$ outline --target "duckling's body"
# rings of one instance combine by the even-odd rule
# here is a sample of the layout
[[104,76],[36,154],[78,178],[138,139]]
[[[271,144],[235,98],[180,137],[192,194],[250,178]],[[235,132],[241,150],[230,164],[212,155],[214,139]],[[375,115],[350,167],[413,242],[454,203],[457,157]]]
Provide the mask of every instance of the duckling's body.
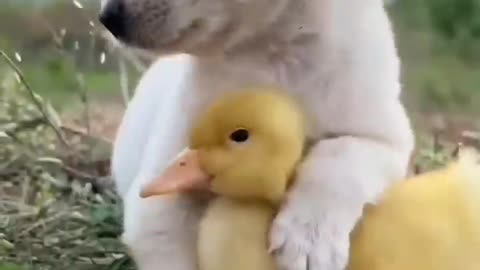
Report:
[[234,200],[224,197],[219,197],[210,204],[203,218],[200,223],[198,243],[199,267],[202,270],[272,270],[276,269],[273,259],[267,251],[268,243],[268,232],[274,216],[276,212],[274,208],[269,204],[257,201],[250,201]]
[[[228,150],[230,162],[228,172],[223,172],[218,175],[219,180],[212,182],[212,190],[220,196],[209,204],[199,226],[198,250],[200,270],[275,270],[276,266],[272,256],[268,252],[268,233],[279,203],[285,194],[289,180],[296,164],[301,158],[304,142],[303,117],[299,107],[287,97],[275,91],[255,91],[228,96],[217,103],[204,115],[203,121],[192,133],[192,144],[195,149],[205,145],[220,144],[225,136],[218,134],[233,134],[243,127],[251,133],[251,140],[243,142],[229,142]],[[214,171],[219,163],[226,162],[213,158],[204,162],[204,166]],[[211,132],[205,132],[206,128],[218,131],[213,136]]]
[[387,192],[378,205],[366,209],[363,219],[352,234],[351,256],[348,270],[480,270],[480,165],[476,163],[475,153],[465,152],[464,157],[457,162],[441,170],[420,175],[399,183]]

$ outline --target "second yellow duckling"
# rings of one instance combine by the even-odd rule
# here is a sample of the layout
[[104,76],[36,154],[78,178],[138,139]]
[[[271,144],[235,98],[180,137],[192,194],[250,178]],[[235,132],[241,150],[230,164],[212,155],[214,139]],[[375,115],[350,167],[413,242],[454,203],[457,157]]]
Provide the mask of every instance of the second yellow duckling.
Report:
[[364,216],[352,234],[351,256],[348,270],[480,270],[480,157],[476,151],[469,149],[461,150],[459,160],[442,169],[422,174],[398,183],[386,192],[382,200],[375,206],[367,207],[364,212]]
[[301,159],[305,138],[303,115],[298,106],[289,98],[272,89],[250,89],[252,90],[229,95],[214,104],[199,120],[191,135],[189,150],[181,154],[174,164],[163,175],[143,191],[143,197],[177,191],[206,188],[219,196],[210,204],[200,224],[198,242],[199,270],[275,270],[276,266],[268,251],[268,232],[278,206],[284,195],[297,163]]

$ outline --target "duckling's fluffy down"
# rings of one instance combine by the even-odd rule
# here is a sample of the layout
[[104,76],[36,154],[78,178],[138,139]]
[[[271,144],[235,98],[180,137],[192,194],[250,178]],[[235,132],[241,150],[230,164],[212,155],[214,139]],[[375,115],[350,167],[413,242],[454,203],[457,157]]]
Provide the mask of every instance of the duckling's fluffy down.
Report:
[[199,264],[203,269],[214,270],[276,270],[277,268],[272,256],[268,252],[268,233],[275,214],[276,210],[269,205],[256,202],[241,201],[224,198],[219,198],[215,202],[208,210],[205,216],[200,223],[199,248]]
[[443,169],[414,177],[396,185],[388,191],[378,205],[367,208],[363,219],[352,234],[351,261],[348,270],[474,270],[480,269],[480,166],[477,152],[466,150],[461,153],[460,160]]

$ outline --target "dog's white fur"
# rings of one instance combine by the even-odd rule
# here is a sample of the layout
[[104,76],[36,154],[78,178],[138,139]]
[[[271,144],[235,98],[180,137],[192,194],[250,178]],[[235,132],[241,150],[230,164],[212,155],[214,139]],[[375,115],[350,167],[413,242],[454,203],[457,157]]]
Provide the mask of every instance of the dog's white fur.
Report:
[[[185,147],[189,127],[199,113],[216,97],[227,91],[232,91],[255,85],[277,85],[289,91],[304,107],[308,113],[311,138],[317,142],[300,167],[297,181],[290,193],[286,203],[274,222],[271,233],[271,247],[282,269],[291,270],[341,270],[347,262],[349,243],[349,233],[361,215],[363,204],[376,201],[382,191],[394,181],[403,178],[406,173],[413,142],[410,125],[400,100],[399,63],[389,22],[381,0],[199,0],[214,18],[209,18],[198,33],[194,31],[181,41],[170,38],[168,42],[155,37],[156,31],[152,31],[147,47],[144,37],[136,36],[132,44],[160,51],[164,49],[189,53],[160,58],[143,77],[129,106],[118,133],[113,154],[113,172],[119,192],[123,198],[125,214],[123,240],[129,247],[140,269],[196,270],[195,251],[196,226],[204,206],[204,202],[186,197],[140,199],[139,188],[162,170],[173,157]],[[213,34],[236,13],[223,10],[224,6],[230,7],[234,4],[257,5],[247,16],[232,21],[239,25],[229,36]],[[192,16],[192,7],[185,9],[187,0],[181,0],[176,8],[185,10],[185,16]],[[147,1],[153,2],[162,0],[127,0],[127,3]]]

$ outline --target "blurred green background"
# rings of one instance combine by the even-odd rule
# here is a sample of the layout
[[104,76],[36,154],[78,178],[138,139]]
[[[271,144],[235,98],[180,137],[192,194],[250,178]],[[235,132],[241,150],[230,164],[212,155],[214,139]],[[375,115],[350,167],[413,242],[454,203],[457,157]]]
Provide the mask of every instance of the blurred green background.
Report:
[[439,112],[464,115],[475,117],[480,111],[480,72],[480,2],[473,0],[427,0],[423,1],[407,0],[398,0],[391,5],[390,10],[394,23],[398,45],[403,63],[403,78],[406,102],[412,112]]
[[[96,97],[111,97],[111,95],[118,95],[119,83],[120,83],[118,74],[119,68],[118,59],[109,54],[108,48],[104,38],[100,37],[99,32],[100,28],[97,23],[98,0],[78,1],[52,0],[1,0],[0,5],[0,48],[15,60],[34,89],[41,95],[51,100],[57,109],[63,109],[70,106],[84,89]],[[0,63],[0,70],[7,68],[4,63]],[[139,74],[133,74],[135,81]]]
[[[474,116],[480,114],[480,3],[474,0],[398,0],[388,2],[388,8],[393,20],[403,66],[404,99],[411,113],[423,116],[439,115],[443,117],[460,118],[475,122]],[[83,87],[94,96],[107,97],[119,94],[118,60],[107,53],[103,65],[101,61],[102,55],[106,50],[104,40],[91,35],[92,27],[90,22],[96,23],[96,14],[99,4],[98,0],[78,1],[84,8],[80,10],[74,1],[60,0],[2,0],[0,4],[0,47],[13,57],[17,51],[22,57],[22,62],[19,64],[36,91],[50,99],[57,108],[71,104],[78,94],[79,83],[78,72],[82,74]],[[130,81],[131,89],[137,77]]]

